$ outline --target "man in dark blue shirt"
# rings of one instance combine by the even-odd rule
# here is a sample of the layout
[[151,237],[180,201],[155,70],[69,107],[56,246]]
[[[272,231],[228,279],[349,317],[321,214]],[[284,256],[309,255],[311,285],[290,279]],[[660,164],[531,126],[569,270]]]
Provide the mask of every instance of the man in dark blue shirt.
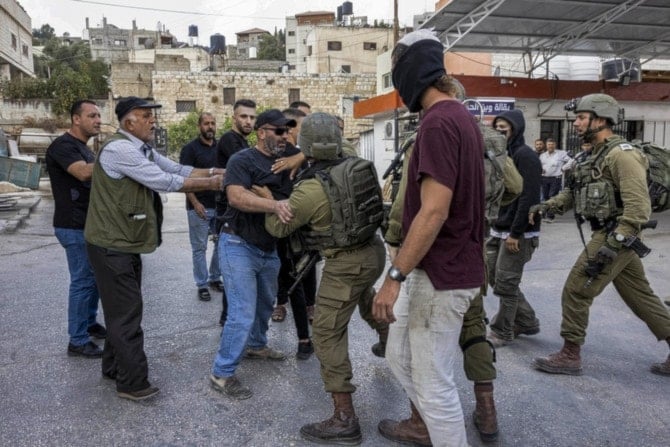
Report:
[[[186,193],[186,206],[188,217],[190,242],[192,250],[193,270],[193,275],[199,299],[203,301],[210,301],[211,297],[207,285],[225,294],[223,287],[219,266],[217,244],[215,244],[208,271],[206,253],[208,237],[214,227],[216,215],[216,191],[202,191],[194,193]],[[211,113],[202,112],[198,120],[199,136],[183,147],[180,156],[180,164],[207,169],[215,169],[217,156],[215,135],[216,129],[216,119]]]

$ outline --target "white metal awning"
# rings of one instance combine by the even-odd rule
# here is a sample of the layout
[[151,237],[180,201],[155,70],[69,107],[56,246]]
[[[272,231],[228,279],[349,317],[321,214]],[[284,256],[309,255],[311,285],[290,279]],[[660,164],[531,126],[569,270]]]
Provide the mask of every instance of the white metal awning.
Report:
[[670,58],[670,0],[454,0],[434,14],[420,28],[434,28],[445,45],[446,51],[457,51],[522,53],[529,62],[525,70],[529,73],[559,54],[600,56],[604,58],[624,57],[643,63],[656,58]]

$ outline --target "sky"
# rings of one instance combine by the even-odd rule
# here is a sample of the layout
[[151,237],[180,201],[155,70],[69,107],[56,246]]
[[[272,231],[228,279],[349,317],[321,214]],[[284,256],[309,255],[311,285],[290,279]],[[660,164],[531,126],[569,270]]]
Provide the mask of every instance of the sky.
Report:
[[[236,44],[235,33],[253,28],[260,28],[271,32],[285,28],[285,18],[305,11],[331,11],[335,13],[344,0],[190,0],[144,0],[140,2],[129,0],[17,0],[32,18],[32,29],[47,23],[55,29],[55,34],[59,36],[68,31],[72,37],[81,36],[85,25],[85,17],[89,18],[89,27],[100,27],[105,16],[108,23],[124,29],[130,29],[134,18],[138,28],[156,30],[159,22],[181,41],[188,42],[188,25],[198,25],[199,44],[209,46],[209,37],[217,32],[225,36],[227,44]],[[393,0],[360,0],[352,2],[354,16],[367,16],[370,24],[377,20],[392,23],[393,13]],[[434,10],[435,0],[398,0],[398,15],[400,25],[412,26],[413,15]]]

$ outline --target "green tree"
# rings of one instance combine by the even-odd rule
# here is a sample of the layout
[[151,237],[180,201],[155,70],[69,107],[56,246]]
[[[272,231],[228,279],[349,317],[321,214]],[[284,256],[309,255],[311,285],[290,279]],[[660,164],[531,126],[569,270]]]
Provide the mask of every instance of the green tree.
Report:
[[60,66],[54,70],[52,77],[47,81],[47,85],[53,99],[52,106],[52,112],[56,115],[67,115],[73,102],[82,98],[89,98],[93,96],[91,93],[93,89],[90,76],[85,72],[78,72],[67,66]]
[[33,45],[36,46],[44,45],[47,41],[55,37],[55,29],[48,24],[44,24],[38,29],[33,29],[32,31],[33,41]]
[[4,97],[14,99],[53,99],[52,112],[56,115],[67,115],[73,101],[83,98],[106,98],[108,91],[109,66],[102,61],[92,61],[89,47],[86,43],[80,42],[69,45],[64,45],[61,40],[55,37],[53,28],[46,24],[39,29],[33,29],[33,37],[41,41],[47,39],[44,46],[43,56],[36,56],[34,60],[37,79],[21,79],[0,82],[0,90]]
[[284,31],[280,29],[278,32],[276,29],[274,35],[266,34],[260,37],[258,51],[258,59],[265,60],[286,60],[285,51],[285,36]]

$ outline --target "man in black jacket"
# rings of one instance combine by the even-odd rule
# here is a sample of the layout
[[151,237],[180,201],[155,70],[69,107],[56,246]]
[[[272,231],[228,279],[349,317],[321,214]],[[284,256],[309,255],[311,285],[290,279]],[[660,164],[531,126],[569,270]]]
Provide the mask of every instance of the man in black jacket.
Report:
[[493,127],[507,137],[508,143],[507,149],[523,179],[523,190],[519,197],[508,205],[501,207],[498,217],[492,226],[486,249],[489,282],[494,292],[500,299],[499,309],[490,326],[489,340],[497,347],[504,346],[521,334],[534,335],[540,331],[540,326],[534,310],[525,297],[519,286],[522,277],[524,265],[531,260],[533,254],[539,243],[540,221],[529,225],[527,215],[530,207],[538,203],[540,198],[542,166],[534,150],[525,144],[524,138],[525,122],[522,112],[518,110],[512,110],[498,115],[493,122]]

